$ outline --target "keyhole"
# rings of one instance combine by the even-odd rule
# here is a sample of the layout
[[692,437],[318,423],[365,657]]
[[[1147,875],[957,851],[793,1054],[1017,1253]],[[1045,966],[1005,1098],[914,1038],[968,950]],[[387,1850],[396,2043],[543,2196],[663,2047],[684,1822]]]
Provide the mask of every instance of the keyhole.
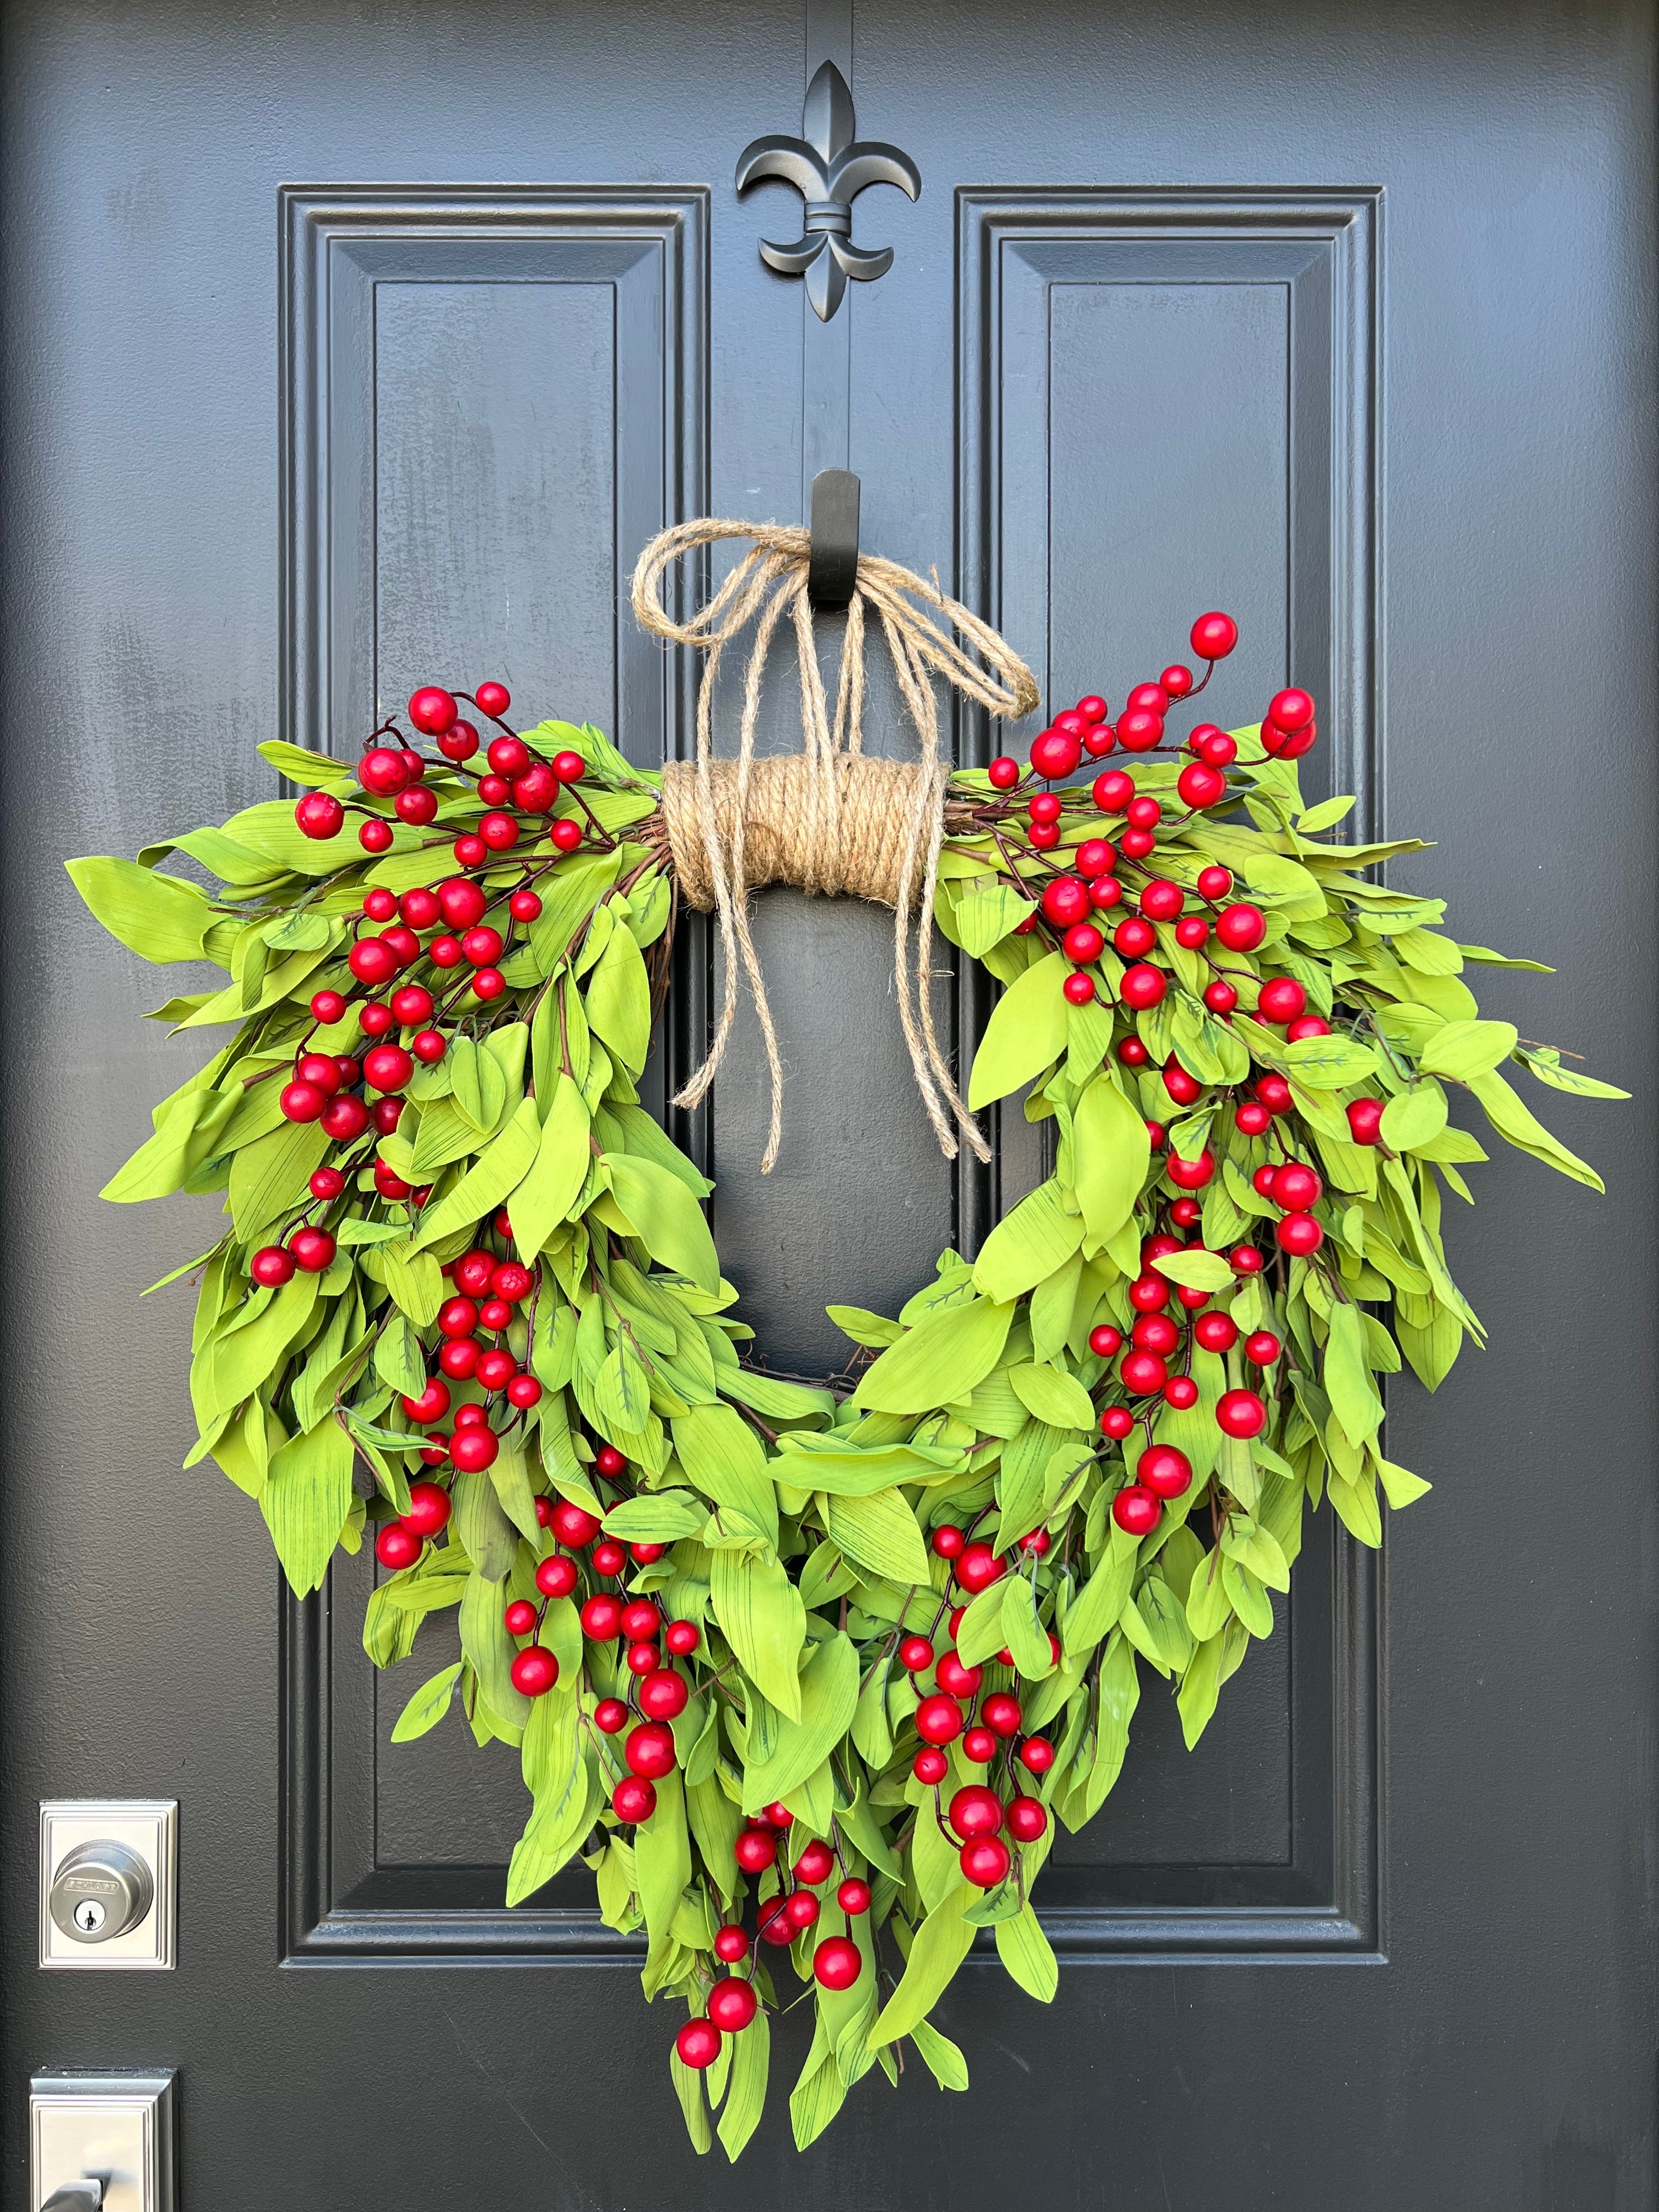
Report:
[[83,1934],[95,1933],[103,1925],[106,1917],[106,1908],[97,1900],[88,1898],[83,1899],[76,1906],[73,1917],[76,1926]]

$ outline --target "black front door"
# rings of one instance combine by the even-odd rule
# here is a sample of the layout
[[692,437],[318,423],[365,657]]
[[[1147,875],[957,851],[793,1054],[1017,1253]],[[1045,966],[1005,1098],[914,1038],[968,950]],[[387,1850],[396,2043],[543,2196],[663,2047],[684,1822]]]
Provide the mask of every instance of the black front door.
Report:
[[[1043,2008],[970,1967],[940,2018],[969,2052],[964,2099],[908,2075],[895,2095],[872,2075],[799,2160],[783,2093],[805,2055],[804,2011],[780,2030],[772,2110],[735,2173],[685,2145],[664,2059],[669,2027],[596,1917],[580,1867],[509,1915],[504,1861],[522,1820],[514,1764],[473,1753],[457,1729],[394,1748],[403,1685],[378,1686],[358,1644],[367,1554],[303,1607],[280,1601],[263,1535],[190,1438],[187,1292],[137,1294],[216,1234],[196,1200],[140,1211],[94,1195],[192,1062],[140,1017],[154,980],[98,937],[60,868],[276,794],[258,739],[279,732],[344,749],[420,679],[454,669],[498,674],[538,714],[592,718],[639,760],[688,742],[687,695],[659,648],[634,629],[625,582],[643,543],[698,513],[794,520],[826,465],[863,478],[864,544],[936,568],[1031,661],[1046,698],[1122,690],[1176,655],[1194,612],[1224,606],[1245,639],[1212,708],[1224,726],[1291,676],[1321,698],[1328,788],[1358,793],[1362,819],[1441,841],[1408,880],[1454,886],[1459,934],[1558,961],[1555,980],[1504,976],[1486,995],[1652,1097],[1652,10],[727,6],[15,7],[8,24],[8,1377],[3,1712],[8,2203],[25,2203],[27,2075],[40,2066],[179,2068],[185,2206],[1369,2208],[1370,2212],[1603,2212],[1654,2202],[1650,1358],[1654,1194],[1638,1109],[1555,1122],[1608,1183],[1604,1201],[1512,1155],[1486,1170],[1452,1257],[1492,1346],[1431,1401],[1408,1379],[1389,1404],[1395,1454],[1436,1483],[1380,1564],[1314,1521],[1291,1603],[1188,1756],[1172,1707],[1144,1695],[1124,1780],[1090,1829],[1059,1850],[1042,1896],[1061,1992]],[[877,909],[769,894],[756,924],[790,1074],[778,1171],[757,1173],[767,1109],[763,1060],[742,1031],[695,1133],[718,1183],[720,1249],[770,1359],[791,1372],[838,1365],[830,1297],[890,1311],[1043,1171],[1016,1112],[988,1177],[942,1163],[912,1093]],[[178,1966],[169,1975],[35,1972],[36,1808],[41,1799],[178,1798],[181,1865]],[[915,204],[873,191],[858,204],[865,242],[896,248],[892,270],[823,323],[756,253],[799,228],[794,193],[773,185],[739,201],[734,163],[750,140],[793,130],[810,71],[827,54],[849,74],[864,134],[897,142],[924,180]],[[773,746],[793,743],[787,686],[771,702]]]

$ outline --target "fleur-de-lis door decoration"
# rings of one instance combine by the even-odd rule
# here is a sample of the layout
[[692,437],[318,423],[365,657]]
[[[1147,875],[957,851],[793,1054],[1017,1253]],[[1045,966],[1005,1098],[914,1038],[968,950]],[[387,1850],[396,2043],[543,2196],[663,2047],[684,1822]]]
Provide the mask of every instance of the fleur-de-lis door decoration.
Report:
[[866,283],[882,276],[893,264],[893,248],[861,249],[851,242],[852,200],[869,185],[890,183],[916,200],[921,189],[920,173],[910,158],[891,144],[855,141],[856,118],[851,92],[834,62],[824,61],[811,81],[804,102],[801,139],[770,135],[756,139],[745,150],[737,165],[736,183],[739,194],[757,180],[776,179],[795,185],[805,202],[802,237],[791,244],[763,241],[758,251],[766,264],[782,274],[804,276],[811,306],[822,321],[833,318],[844,295],[848,277]]

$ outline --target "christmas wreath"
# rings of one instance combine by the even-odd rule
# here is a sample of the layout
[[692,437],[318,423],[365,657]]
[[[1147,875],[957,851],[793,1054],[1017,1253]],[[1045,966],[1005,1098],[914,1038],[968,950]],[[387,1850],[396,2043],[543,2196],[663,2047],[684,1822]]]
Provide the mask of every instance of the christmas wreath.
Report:
[[[451,1723],[518,1752],[532,1805],[507,1888],[520,1902],[580,1854],[610,1926],[646,1935],[645,1994],[685,2000],[671,2065],[694,2143],[739,2154],[762,2111],[783,1953],[816,2002],[816,2031],[790,2106],[801,2147],[907,2037],[944,2087],[966,2087],[964,2057],[928,2017],[981,1929],[1018,1984],[1047,2002],[1057,1973],[1031,1895],[1055,1832],[1091,1820],[1117,1779],[1146,1676],[1169,1686],[1190,1746],[1290,1581],[1307,1510],[1325,1499],[1363,1544],[1428,1486],[1383,1455],[1379,1379],[1407,1363],[1433,1389],[1480,1324],[1447,1272],[1440,1215],[1483,1147],[1448,1111],[1462,1094],[1507,1142],[1600,1189],[1523,1103],[1505,1068],[1577,1095],[1625,1097],[1479,1012],[1466,975],[1501,956],[1444,933],[1443,901],[1384,887],[1377,867],[1420,844],[1328,842],[1351,800],[1303,805],[1296,763],[1316,740],[1313,700],[1283,690],[1259,726],[1175,736],[1165,720],[1204,689],[1183,665],[1133,690],[1114,724],[1099,696],[1054,716],[1029,755],[951,774],[938,765],[931,676],[941,671],[996,712],[1026,712],[1035,691],[1000,642],[918,580],[866,560],[860,579],[926,741],[921,770],[862,760],[853,636],[835,726],[809,697],[808,751],[793,764],[711,760],[708,682],[696,768],[637,769],[592,726],[509,727],[507,690],[421,688],[353,764],[270,741],[264,759],[305,790],[119,859],[69,864],[98,921],[148,960],[217,962],[229,979],[156,1010],[174,1031],[234,1025],[231,1040],[154,1113],[154,1133],[106,1188],[112,1200],[224,1191],[230,1227],[177,1274],[200,1278],[190,1377],[199,1444],[258,1506],[293,1589],[317,1590],[335,1551],[373,1541],[381,1569],[362,1633],[377,1667],[410,1660],[428,1621],[459,1617],[459,1653],[408,1697],[393,1741]],[[730,979],[748,964],[744,895],[767,870],[826,887],[826,849],[874,849],[891,817],[909,824],[891,880],[906,1027],[940,1136],[1015,1093],[1053,1134],[1054,1172],[967,1258],[950,1250],[897,1316],[830,1306],[856,1350],[847,1376],[810,1389],[755,1365],[703,1213],[711,1185],[638,1103],[682,891],[721,916]],[[907,916],[923,891],[939,930],[1004,987],[960,1101],[927,1023],[925,918],[907,954]],[[771,532],[738,573],[718,624],[653,625],[717,654],[743,620],[804,619],[802,533]],[[1236,642],[1231,621],[1209,613],[1191,631],[1206,675]],[[212,895],[158,864],[177,854],[218,879]],[[920,598],[973,648],[902,617]],[[684,540],[641,566],[644,598]]]

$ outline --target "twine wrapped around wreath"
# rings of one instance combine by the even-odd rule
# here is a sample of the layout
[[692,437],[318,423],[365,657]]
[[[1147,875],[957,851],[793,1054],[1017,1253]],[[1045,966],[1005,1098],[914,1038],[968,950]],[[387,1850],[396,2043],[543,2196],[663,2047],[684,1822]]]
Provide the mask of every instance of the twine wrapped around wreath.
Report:
[[[958,1152],[955,1123],[981,1160],[990,1151],[957,1091],[935,1030],[928,989],[932,912],[951,768],[940,760],[935,674],[996,717],[1013,719],[1032,711],[1040,697],[1032,673],[992,628],[915,573],[881,557],[860,554],[847,623],[832,721],[819,668],[807,580],[811,543],[806,529],[702,518],[663,532],[642,552],[632,580],[635,617],[654,635],[707,653],[697,702],[696,761],[668,763],[662,785],[665,823],[681,890],[696,908],[717,914],[726,962],[722,1002],[709,1052],[676,1102],[695,1105],[711,1085],[735,1022],[738,965],[746,977],[762,1030],[771,1082],[771,1115],[762,1172],[775,1166],[781,1140],[783,1074],[777,1038],[747,913],[747,892],[767,883],[878,900],[895,911],[895,981],[900,1019],[928,1119],[947,1158]],[[920,745],[919,762],[902,764],[863,753],[864,638],[872,612],[881,628]],[[757,759],[755,740],[763,672],[774,633],[787,614],[795,630],[805,750],[799,755]],[[680,555],[731,538],[753,541],[706,605],[684,623],[667,614],[659,597],[665,571]],[[745,676],[738,758],[716,761],[713,753],[712,701],[724,651],[752,622],[756,628]]]

